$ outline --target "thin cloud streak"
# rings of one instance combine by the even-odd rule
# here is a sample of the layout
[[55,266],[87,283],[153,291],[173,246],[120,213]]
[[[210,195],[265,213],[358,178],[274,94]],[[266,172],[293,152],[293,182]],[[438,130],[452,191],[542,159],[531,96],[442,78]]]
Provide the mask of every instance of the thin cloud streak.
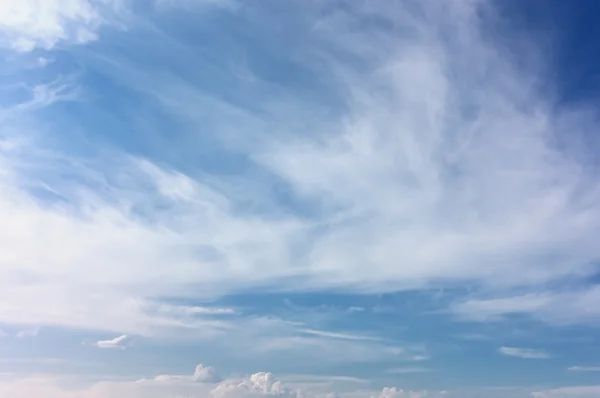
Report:
[[506,347],[502,347],[497,351],[503,355],[517,357],[525,359],[547,359],[552,358],[550,354],[544,351],[526,348]]

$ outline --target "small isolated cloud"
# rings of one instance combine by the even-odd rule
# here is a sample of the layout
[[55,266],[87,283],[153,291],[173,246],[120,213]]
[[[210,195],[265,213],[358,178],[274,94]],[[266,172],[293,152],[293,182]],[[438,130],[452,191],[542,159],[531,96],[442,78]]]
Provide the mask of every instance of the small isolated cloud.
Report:
[[568,371],[579,372],[600,372],[600,366],[574,366],[567,368]]
[[209,366],[203,366],[202,364],[198,364],[195,369],[194,375],[192,376],[195,381],[204,382],[218,382],[222,380],[222,379],[218,374],[213,367]]
[[36,337],[39,333],[39,328],[30,328],[32,329],[27,329],[19,331],[16,335],[17,338],[23,338],[32,337]]
[[363,307],[349,307],[348,310],[348,312],[364,312],[365,310],[365,308]]
[[161,375],[157,376],[154,380],[159,381],[188,381],[192,382],[213,383],[217,383],[223,380],[212,366],[205,366],[201,364],[198,364],[195,369],[193,376],[181,375]]
[[547,352],[539,350],[524,348],[506,347],[502,347],[498,350],[502,355],[517,357],[527,359],[547,359],[551,357]]
[[120,336],[110,340],[104,340],[96,342],[96,346],[100,348],[117,348],[124,349],[129,341],[130,341],[130,338],[126,335],[122,335]]

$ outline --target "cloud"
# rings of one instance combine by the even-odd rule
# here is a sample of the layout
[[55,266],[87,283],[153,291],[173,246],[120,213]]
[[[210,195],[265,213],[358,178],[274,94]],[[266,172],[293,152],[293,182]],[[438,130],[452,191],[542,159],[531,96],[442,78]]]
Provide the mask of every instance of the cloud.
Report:
[[404,374],[417,373],[430,372],[433,370],[432,369],[421,367],[400,367],[398,368],[394,368],[390,369],[385,373],[394,374]]
[[200,364],[196,366],[193,376],[169,375],[161,375],[157,376],[154,380],[159,381],[189,381],[211,383],[219,383],[222,379],[218,374],[214,368],[210,366],[205,366]]
[[592,398],[597,397],[600,392],[600,386],[575,386],[573,387],[566,387],[554,389],[543,391],[535,392],[531,394],[533,398]]
[[102,15],[103,8],[114,2],[110,0],[45,0],[41,2],[33,0],[7,1],[0,10],[0,46],[6,47],[23,52],[31,51],[36,48],[50,49],[62,42],[71,43],[86,43],[97,39],[97,33],[100,26],[106,22]]
[[600,366],[572,366],[568,368],[567,369],[567,370],[575,372],[600,372]]
[[476,321],[486,321],[501,320],[510,315],[527,314],[535,318],[546,322],[560,325],[600,323],[600,310],[592,304],[600,299],[600,286],[594,285],[570,291],[551,291],[495,298],[471,299],[454,303],[451,307],[451,312],[461,318]]
[[[378,396],[380,398],[424,398],[430,396],[428,392],[422,391],[424,392],[420,392],[406,391],[395,387],[387,388],[386,386]],[[442,396],[443,394],[437,395]]]
[[547,359],[551,357],[547,352],[539,350],[524,348],[505,347],[501,347],[498,351],[503,355],[517,357],[527,359]]
[[127,335],[122,335],[110,340],[97,341],[95,345],[99,348],[117,348],[124,349],[128,343],[129,343],[130,339]]
[[[210,381],[200,381],[188,376],[173,376],[169,378],[143,379],[132,382],[125,381],[115,382],[98,382],[86,388],[72,388],[64,387],[57,379],[47,378],[15,379],[8,381],[0,380],[0,395],[16,398],[106,398],[116,397],[142,398],[160,398],[183,397],[189,398],[224,397],[246,398],[264,396],[326,398],[334,395],[330,393],[314,392],[310,390],[293,390],[286,387],[269,372],[258,372],[242,379],[228,379],[220,382]],[[341,397],[366,398],[373,397],[390,398],[394,397],[403,398],[439,397],[444,395],[433,391],[428,393],[408,391],[394,388],[384,388],[381,392],[363,391],[335,394]]]
[[23,330],[17,332],[16,336],[17,338],[21,338],[36,337],[39,333],[39,328],[32,328]]
[[343,333],[332,332],[316,330],[306,329],[302,329],[301,332],[307,334],[323,337],[335,339],[350,340],[370,340],[375,341],[380,339],[375,337],[359,335]]
[[[276,20],[293,21],[294,47],[281,42],[268,5],[257,5],[242,34],[255,38],[256,48],[240,48],[235,36],[222,39],[231,46],[207,57],[188,38],[197,36],[180,10],[157,15],[103,40],[99,28],[112,29],[98,2],[52,0],[35,7],[32,1],[15,2],[0,17],[3,45],[22,51],[97,40],[99,46],[70,54],[82,70],[102,75],[109,84],[83,74],[73,82],[60,80],[56,71],[41,84],[20,71],[13,76],[20,94],[2,96],[2,142],[19,142],[0,146],[0,220],[0,240],[9,250],[0,250],[0,323],[46,325],[148,336],[171,336],[215,339],[231,329],[257,324],[215,318],[214,309],[165,305],[172,298],[206,302],[255,287],[302,291],[334,289],[356,292],[380,292],[468,284],[484,291],[490,287],[507,294],[496,301],[472,300],[459,305],[457,311],[490,319],[506,313],[544,314],[540,319],[551,320],[556,291],[537,295],[538,287],[568,280],[583,281],[594,272],[600,250],[594,238],[600,231],[600,185],[587,159],[594,148],[580,143],[598,125],[579,109],[563,107],[538,87],[548,85],[541,61],[530,56],[536,51],[507,54],[488,32],[478,7],[492,7],[484,3],[426,1],[397,9],[384,3],[367,7],[361,1],[332,13],[319,2],[298,2]],[[596,297],[597,287],[562,297],[576,299],[563,306],[566,322],[585,322],[598,314],[585,305]],[[284,84],[258,66],[279,60],[281,68],[307,84]],[[267,339],[266,348],[289,347],[290,342],[316,343],[287,335]],[[189,36],[172,38],[163,27],[174,26],[171,12],[177,13],[182,30],[191,29]],[[320,337],[361,341],[366,338],[324,331]],[[213,164],[209,156],[225,160]],[[133,105],[121,108],[117,100]]]

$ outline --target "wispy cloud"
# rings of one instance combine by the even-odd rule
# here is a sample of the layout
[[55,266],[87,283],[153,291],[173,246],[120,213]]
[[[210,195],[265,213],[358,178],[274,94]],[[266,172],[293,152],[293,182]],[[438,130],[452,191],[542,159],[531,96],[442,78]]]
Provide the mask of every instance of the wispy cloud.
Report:
[[431,372],[432,370],[433,369],[422,367],[399,367],[397,368],[393,368],[386,371],[386,373],[393,374],[403,374],[418,373]]
[[527,359],[547,359],[551,357],[551,355],[545,351],[533,349],[525,348],[506,347],[502,347],[498,350],[502,355],[517,357]]
[[549,323],[562,324],[600,323],[600,309],[592,304],[600,299],[600,286],[589,286],[570,291],[551,291],[521,295],[516,295],[507,297],[471,299],[455,303],[451,307],[451,311],[456,315],[464,319],[479,321],[489,321],[505,319],[506,316],[522,314],[526,314]]
[[570,366],[572,367],[568,367],[567,370],[575,372],[600,372],[600,366]]
[[307,329],[303,329],[299,331],[306,334],[335,339],[350,340],[367,340],[376,341],[380,338],[370,336],[366,336],[353,334],[341,333],[326,331]]
[[[308,362],[321,354],[338,361],[373,361],[396,356],[416,357],[409,348],[390,346],[376,335],[322,330],[316,325],[285,327],[274,321],[267,326],[228,307],[175,304],[213,302],[229,294],[256,289],[305,291],[330,290],[360,293],[469,286],[469,296],[458,296],[449,310],[466,320],[491,321],[524,314],[554,324],[596,323],[599,288],[588,281],[600,259],[600,183],[588,157],[598,151],[585,140],[599,125],[576,106],[565,107],[540,87],[550,87],[545,60],[532,57],[537,51],[506,50],[492,35],[496,21],[492,5],[478,2],[349,2],[335,11],[321,2],[299,1],[277,10],[268,2],[219,10],[219,23],[198,24],[196,6],[201,7],[210,22],[209,2],[182,1],[136,8],[126,1],[12,1],[0,14],[0,42],[16,65],[0,91],[0,243],[0,324],[43,325],[130,335],[207,339],[246,356],[291,352]],[[501,354],[540,359],[546,353],[503,346]],[[559,286],[566,280],[584,288],[539,291],[540,286]],[[124,336],[96,343],[105,348],[122,346]],[[212,38],[210,47],[194,42],[199,35]],[[22,65],[33,63],[40,69],[30,74]],[[58,62],[38,62],[41,56]]]
[[39,333],[40,329],[38,328],[32,328],[28,329],[25,329],[17,332],[16,336],[17,338],[21,338],[36,337]]
[[571,387],[565,387],[547,390],[543,391],[534,392],[530,395],[534,398],[575,398],[573,397],[582,398],[592,398],[597,397],[600,392],[600,386],[575,386]]
[[126,335],[122,335],[112,339],[108,340],[104,340],[96,342],[96,346],[99,348],[110,348],[114,349],[115,348],[124,349],[130,341],[130,338]]

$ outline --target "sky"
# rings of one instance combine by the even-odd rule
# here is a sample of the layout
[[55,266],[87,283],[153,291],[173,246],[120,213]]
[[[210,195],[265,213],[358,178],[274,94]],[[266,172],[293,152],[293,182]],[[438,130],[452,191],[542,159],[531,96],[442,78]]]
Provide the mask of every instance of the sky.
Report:
[[600,43],[598,1],[486,0],[0,0],[0,396],[14,398],[239,398],[278,396],[289,398],[594,398],[600,396],[600,159]]

